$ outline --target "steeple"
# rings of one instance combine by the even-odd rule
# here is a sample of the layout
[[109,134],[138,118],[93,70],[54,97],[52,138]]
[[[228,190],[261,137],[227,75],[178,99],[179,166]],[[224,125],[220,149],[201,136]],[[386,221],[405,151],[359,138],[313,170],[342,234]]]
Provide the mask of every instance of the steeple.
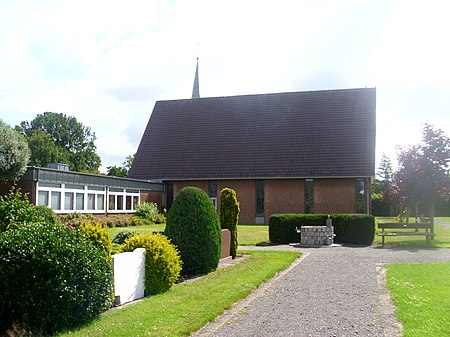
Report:
[[192,95],[192,99],[196,98],[200,98],[199,87],[198,69],[198,63],[199,59],[197,56],[197,62],[195,75],[193,88]]

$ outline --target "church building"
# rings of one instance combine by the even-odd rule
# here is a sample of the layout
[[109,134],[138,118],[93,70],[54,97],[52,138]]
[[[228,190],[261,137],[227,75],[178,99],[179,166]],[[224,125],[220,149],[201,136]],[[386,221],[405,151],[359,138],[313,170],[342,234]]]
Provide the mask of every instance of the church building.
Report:
[[235,189],[241,208],[240,223],[268,223],[269,215],[283,213],[370,213],[371,179],[374,175],[375,160],[376,112],[376,88],[368,88],[309,91],[200,98],[197,63],[192,99],[169,100],[156,102],[129,173],[130,178],[144,180],[158,180],[164,184],[163,207],[169,207],[177,194],[184,186],[195,186],[204,190],[217,206],[219,202],[220,190],[226,187]]

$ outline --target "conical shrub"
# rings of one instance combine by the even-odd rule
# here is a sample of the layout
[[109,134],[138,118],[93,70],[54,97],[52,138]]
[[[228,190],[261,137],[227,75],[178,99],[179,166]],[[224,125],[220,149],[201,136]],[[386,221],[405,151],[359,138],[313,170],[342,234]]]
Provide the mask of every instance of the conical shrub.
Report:
[[207,194],[201,189],[193,187],[186,187],[181,190],[176,197],[168,214],[167,225],[166,224],[165,234],[178,249],[180,253],[183,264],[183,272],[188,274],[203,273],[207,273],[216,269],[220,260],[221,250],[221,232],[219,220],[215,209]]

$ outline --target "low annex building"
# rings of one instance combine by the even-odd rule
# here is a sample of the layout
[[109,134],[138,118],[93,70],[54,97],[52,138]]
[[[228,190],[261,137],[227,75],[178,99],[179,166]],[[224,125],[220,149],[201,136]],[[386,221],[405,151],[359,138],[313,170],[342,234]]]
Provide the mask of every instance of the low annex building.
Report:
[[67,164],[51,164],[49,168],[33,167],[28,167],[24,175],[16,182],[0,182],[0,195],[6,195],[13,186],[20,189],[22,193],[26,193],[31,203],[35,205],[41,205],[50,207],[58,214],[76,213],[105,214],[134,213],[136,204],[146,202],[155,202],[160,206],[162,197],[163,185],[159,182],[107,176],[69,171]]
[[327,90],[223,97],[201,98],[197,95],[191,99],[160,101],[156,103],[128,175],[133,179],[162,181],[164,188],[163,207],[169,207],[179,190],[186,186],[195,186],[203,189],[217,206],[221,188],[228,187],[234,189],[241,206],[240,223],[267,223],[270,215],[280,213],[370,213],[370,187],[375,165],[376,107],[376,88],[355,89]]

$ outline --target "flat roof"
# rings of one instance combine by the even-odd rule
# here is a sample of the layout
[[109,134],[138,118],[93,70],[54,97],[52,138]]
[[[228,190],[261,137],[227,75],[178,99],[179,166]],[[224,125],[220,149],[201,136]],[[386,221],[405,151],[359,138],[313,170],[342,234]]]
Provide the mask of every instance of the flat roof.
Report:
[[138,189],[142,190],[163,191],[163,184],[159,181],[128,178],[86,173],[70,171],[64,171],[50,168],[32,167],[28,167],[27,170],[20,180],[25,181],[34,181],[54,183],[58,183],[77,184],[81,185],[120,188]]

